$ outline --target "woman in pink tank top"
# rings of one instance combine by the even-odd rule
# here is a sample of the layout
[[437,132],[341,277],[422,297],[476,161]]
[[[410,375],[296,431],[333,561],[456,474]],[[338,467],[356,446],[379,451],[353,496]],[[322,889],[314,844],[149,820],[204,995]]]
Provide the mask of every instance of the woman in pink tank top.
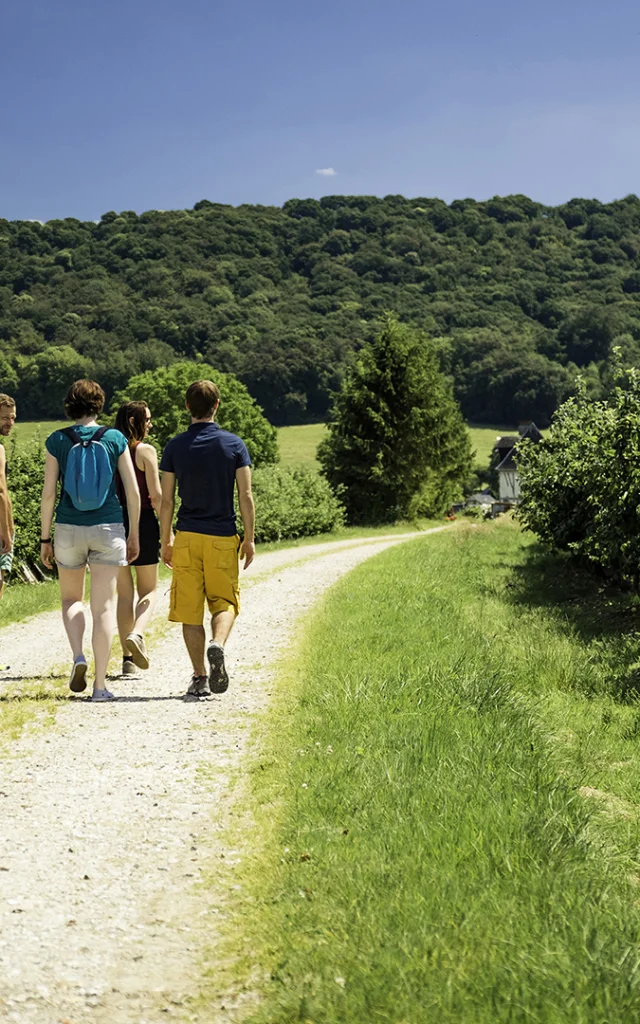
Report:
[[[157,594],[160,533],[158,519],[161,502],[161,490],[156,449],[146,439],[151,428],[151,414],[145,402],[135,401],[126,403],[118,410],[115,426],[126,436],[141,499],[140,528],[140,554],[136,560],[119,571],[117,590],[117,615],[118,629],[123,652],[122,676],[135,675],[137,669],[148,669],[149,660],[144,639],[144,631],[153,613]],[[123,507],[125,530],[128,530],[127,508],[123,491],[118,486],[118,493]],[[135,567],[135,586],[133,573]]]

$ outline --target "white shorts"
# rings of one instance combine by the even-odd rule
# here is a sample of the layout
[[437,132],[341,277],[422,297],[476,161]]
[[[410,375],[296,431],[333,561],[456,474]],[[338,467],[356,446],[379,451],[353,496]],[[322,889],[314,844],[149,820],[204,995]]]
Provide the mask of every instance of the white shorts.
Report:
[[124,524],[119,523],[90,526],[79,526],[59,523],[55,525],[54,544],[54,551],[56,562],[60,567],[68,569],[83,568],[86,564],[93,565],[124,566],[128,564],[126,554],[126,541]]

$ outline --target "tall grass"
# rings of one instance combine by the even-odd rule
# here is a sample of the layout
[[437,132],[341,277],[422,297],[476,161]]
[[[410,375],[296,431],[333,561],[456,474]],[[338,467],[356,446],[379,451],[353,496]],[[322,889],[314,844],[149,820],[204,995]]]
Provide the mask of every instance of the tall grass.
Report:
[[[281,682],[280,699],[260,742],[254,773],[256,828],[235,908],[244,943],[227,951],[237,975],[260,992],[259,1008],[242,1018],[257,1022],[493,1024],[497,1022],[628,1022],[640,1019],[640,909],[638,905],[638,821],[637,712],[610,674],[616,645],[621,659],[630,660],[624,636],[596,637],[565,614],[562,586],[546,589],[536,567],[537,551],[511,525],[450,531],[392,550],[364,565],[333,590],[310,624],[297,659]],[[617,774],[619,795],[595,787]],[[594,657],[593,642],[601,642],[608,654]]]

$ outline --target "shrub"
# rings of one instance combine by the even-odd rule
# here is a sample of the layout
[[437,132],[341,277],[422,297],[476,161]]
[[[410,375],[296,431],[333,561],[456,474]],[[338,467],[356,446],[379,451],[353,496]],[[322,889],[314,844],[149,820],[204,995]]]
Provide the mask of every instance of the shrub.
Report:
[[314,470],[302,467],[290,469],[275,467],[262,467],[253,472],[253,485],[256,507],[256,538],[258,542],[264,542],[310,536],[335,530],[344,525],[344,511],[326,480],[318,475]]
[[397,519],[442,513],[459,495],[471,469],[471,449],[469,436],[448,382],[439,369],[436,352],[426,337],[387,315],[382,319],[378,335],[363,350],[336,399],[334,422],[329,425],[329,433],[317,451],[324,474],[344,502],[349,520],[355,523],[391,522]]
[[44,477],[45,451],[43,444],[37,436],[27,443],[19,443],[15,434],[8,444],[8,483],[11,496],[16,529],[15,556],[20,561],[40,564],[40,542],[41,520],[40,516],[41,494]]
[[518,463],[522,494],[519,517],[525,526],[554,548],[568,551],[592,563],[618,579],[633,580],[637,590],[640,571],[640,372],[633,369],[627,371],[607,402],[593,402],[588,399],[584,382],[580,385],[578,394],[563,404],[555,415],[549,437],[535,445],[523,444]]
[[134,375],[123,390],[115,394],[111,403],[111,412],[115,413],[122,403],[133,400],[144,400],[150,407],[153,418],[153,440],[161,448],[176,434],[186,430],[192,420],[185,407],[185,393],[190,383],[202,379],[213,379],[222,394],[216,419],[222,427],[240,436],[246,443],[254,466],[278,461],[277,436],[275,428],[266,420],[260,408],[240,381],[232,375],[219,372],[206,363],[184,361]]

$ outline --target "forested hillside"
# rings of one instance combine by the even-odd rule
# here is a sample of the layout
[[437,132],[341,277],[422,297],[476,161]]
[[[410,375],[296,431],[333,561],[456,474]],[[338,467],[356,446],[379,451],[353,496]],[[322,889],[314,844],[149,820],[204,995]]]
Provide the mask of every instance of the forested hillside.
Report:
[[319,200],[289,200],[283,208],[251,206],[234,208],[204,201],[187,211],[105,214],[98,223],[66,219],[43,223],[0,221],[0,386],[18,396],[21,417],[58,416],[61,393],[69,379],[91,373],[112,393],[136,373],[183,357],[201,358],[240,377],[274,423],[289,423],[324,417],[344,367],[382,310],[392,310],[436,339],[442,365],[454,377],[456,394],[468,419],[489,422],[532,416],[542,425],[571,390],[577,367],[584,368],[594,398],[610,387],[609,361],[613,344],[621,345],[625,363],[635,363],[640,352],[640,201],[635,195],[609,205],[581,198],[551,209],[522,196],[446,204],[438,199],[330,196]]

